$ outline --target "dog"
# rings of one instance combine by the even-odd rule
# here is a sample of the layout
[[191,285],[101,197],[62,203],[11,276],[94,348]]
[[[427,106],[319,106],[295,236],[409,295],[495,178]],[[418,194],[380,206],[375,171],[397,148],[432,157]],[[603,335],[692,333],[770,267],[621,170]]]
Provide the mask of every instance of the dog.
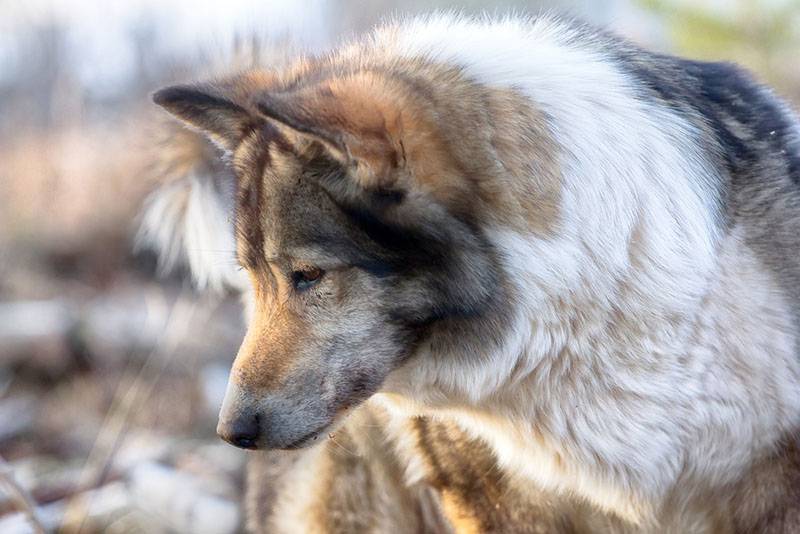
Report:
[[[153,101],[217,146],[227,166],[205,182],[204,198],[172,211],[185,233],[164,230],[164,217],[146,217],[148,234],[170,258],[190,239],[234,246],[240,267],[189,257],[189,264],[208,285],[231,285],[244,293],[249,317],[247,333],[234,363],[217,432],[239,448],[296,451],[304,459],[300,467],[277,461],[298,492],[329,495],[314,482],[346,463],[323,436],[346,436],[362,473],[361,502],[371,497],[373,515],[389,517],[383,496],[398,506],[410,529],[623,532],[792,532],[800,528],[796,437],[800,420],[800,125],[786,104],[734,64],[697,62],[649,52],[600,30],[557,17],[481,19],[433,14],[386,25],[326,55],[303,58],[284,68],[253,68],[201,83],[170,86],[155,93]],[[270,520],[335,524],[301,505],[294,514],[275,506]],[[492,527],[489,515],[504,498],[533,514],[507,513]],[[387,472],[403,473],[396,492],[369,492],[369,480],[397,480]],[[149,213],[167,212],[177,203],[155,196]],[[466,476],[473,492],[455,491],[457,474]],[[358,449],[374,424],[378,443]],[[471,462],[490,467],[497,476],[482,478]],[[510,485],[492,499],[495,482]]]

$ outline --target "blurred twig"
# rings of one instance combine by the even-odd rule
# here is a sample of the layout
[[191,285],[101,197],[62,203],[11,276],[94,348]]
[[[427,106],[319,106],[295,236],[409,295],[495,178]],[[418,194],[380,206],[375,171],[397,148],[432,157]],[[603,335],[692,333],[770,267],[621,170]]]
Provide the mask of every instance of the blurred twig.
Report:
[[[78,487],[88,489],[102,482],[113,465],[113,459],[125,436],[131,416],[152,393],[154,388],[181,340],[185,337],[186,329],[197,310],[196,304],[186,293],[182,293],[169,312],[162,338],[137,370],[134,360],[130,361],[117,389],[111,405],[93,446],[80,477]],[[66,532],[82,532],[89,504],[84,495],[78,494],[70,500],[63,518],[60,530]],[[166,309],[166,305],[161,298],[152,308],[157,316]]]
[[38,534],[44,534],[46,530],[37,516],[35,501],[27,491],[16,481],[11,466],[0,456],[0,483],[16,504],[18,509],[25,514],[34,531]]

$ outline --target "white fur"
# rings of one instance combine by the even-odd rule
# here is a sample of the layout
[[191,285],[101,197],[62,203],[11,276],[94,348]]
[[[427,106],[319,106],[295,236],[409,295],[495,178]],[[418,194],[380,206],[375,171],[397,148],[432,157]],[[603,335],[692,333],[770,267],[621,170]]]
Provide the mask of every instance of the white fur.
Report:
[[186,264],[198,288],[219,292],[226,287],[244,290],[248,284],[246,278],[238,268],[232,219],[234,210],[225,208],[211,176],[193,174],[166,184],[152,194],[147,201],[137,239],[137,246],[153,248],[158,254],[161,271],[167,271],[183,260]]
[[712,487],[733,481],[753,458],[798,424],[800,409],[798,371],[788,310],[775,285],[736,234],[723,238],[715,222],[714,167],[703,158],[698,131],[673,111],[638,99],[627,76],[603,52],[566,25],[554,20],[481,22],[438,15],[377,32],[373,44],[390,54],[425,57],[459,66],[479,84],[517,89],[549,117],[564,176],[560,229],[556,238],[544,239],[499,228],[489,234],[505,259],[508,278],[518,283],[513,324],[504,344],[491,355],[424,354],[391,376],[386,387],[416,401],[410,409],[453,417],[493,445],[504,467],[523,473],[546,487],[578,494],[633,521],[651,520],[682,480]]

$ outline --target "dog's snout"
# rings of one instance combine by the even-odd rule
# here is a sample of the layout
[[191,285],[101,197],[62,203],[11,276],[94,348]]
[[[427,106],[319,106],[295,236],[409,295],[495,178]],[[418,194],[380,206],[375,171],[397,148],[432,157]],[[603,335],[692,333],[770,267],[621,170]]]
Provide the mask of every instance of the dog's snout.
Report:
[[220,437],[231,444],[244,449],[256,449],[260,432],[259,418],[258,415],[242,415],[229,422],[220,421],[217,428],[217,432]]
[[244,449],[295,449],[311,445],[316,442],[317,437],[332,423],[329,407],[320,399],[315,396],[309,398],[308,394],[293,396],[291,391],[269,392],[265,391],[255,392],[242,388],[235,381],[231,381],[221,408],[217,428],[217,434],[228,443]]

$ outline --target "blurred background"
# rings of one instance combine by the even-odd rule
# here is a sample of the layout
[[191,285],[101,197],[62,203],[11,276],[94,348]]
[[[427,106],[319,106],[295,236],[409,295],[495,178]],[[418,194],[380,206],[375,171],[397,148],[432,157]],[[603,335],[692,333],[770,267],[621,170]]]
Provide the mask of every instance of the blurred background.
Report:
[[147,193],[154,188],[154,142],[159,121],[147,95],[162,84],[218,71],[230,52],[256,39],[263,45],[312,53],[334,46],[341,38],[366,30],[385,16],[454,7],[469,13],[561,11],[600,24],[651,48],[696,58],[734,60],[748,67],[797,107],[800,102],[800,0],[581,0],[548,1],[322,0],[200,1],[0,0],[0,458],[0,533],[60,530],[72,532],[237,532],[240,528],[243,453],[217,440],[213,430],[229,367],[243,331],[238,303],[231,295],[206,295],[192,289],[183,272],[158,277],[152,252],[132,252],[138,212]]

